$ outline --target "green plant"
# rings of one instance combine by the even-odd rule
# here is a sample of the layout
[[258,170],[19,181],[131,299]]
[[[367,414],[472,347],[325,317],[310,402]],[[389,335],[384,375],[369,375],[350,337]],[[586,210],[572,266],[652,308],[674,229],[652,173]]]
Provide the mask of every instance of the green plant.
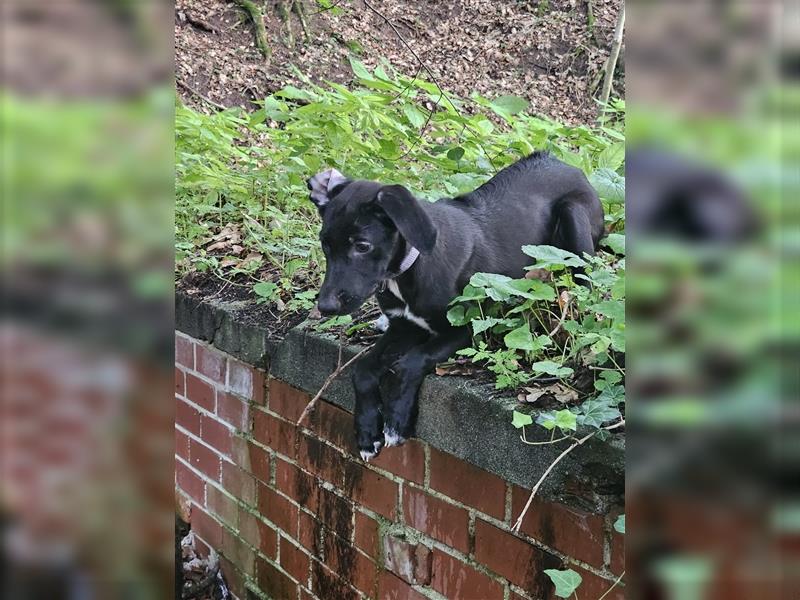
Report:
[[[312,294],[300,296],[318,288],[325,263],[317,242],[318,214],[308,201],[305,179],[327,167],[336,167],[347,175],[390,182],[401,181],[420,197],[462,194],[476,188],[501,168],[537,149],[545,149],[592,175],[596,165],[615,170],[621,165],[624,138],[618,130],[620,112],[609,111],[598,128],[565,126],[527,113],[528,102],[512,95],[489,100],[476,94],[467,101],[448,94],[446,102],[436,85],[420,77],[406,77],[384,62],[370,71],[357,59],[350,59],[357,83],[351,89],[334,83],[325,88],[306,81],[302,88],[289,86],[264,99],[261,108],[251,113],[236,108],[206,116],[180,104],[176,108],[176,241],[178,277],[197,271],[244,286],[260,300],[287,311],[307,310],[312,305]],[[620,181],[605,186],[608,228],[619,230],[622,217]],[[264,282],[272,282],[276,287],[253,287]]]

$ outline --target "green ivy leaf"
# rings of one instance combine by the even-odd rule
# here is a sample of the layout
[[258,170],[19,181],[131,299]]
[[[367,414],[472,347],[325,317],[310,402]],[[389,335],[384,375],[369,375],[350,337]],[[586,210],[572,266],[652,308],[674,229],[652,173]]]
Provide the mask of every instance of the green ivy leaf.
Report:
[[624,534],[626,533],[625,524],[625,514],[621,514],[615,521],[613,525],[614,529],[618,532]]
[[595,189],[600,197],[611,203],[620,204],[624,202],[625,196],[625,178],[617,173],[613,170],[606,168],[596,169],[590,176],[589,181]]
[[621,417],[621,413],[616,407],[612,406],[606,401],[595,399],[585,401],[581,406],[581,410],[582,414],[578,415],[578,419],[582,425],[600,428],[604,423],[615,420]]
[[537,259],[537,263],[530,268],[547,268],[551,270],[560,270],[567,266],[572,267],[582,267],[586,266],[586,262],[576,255],[568,251],[548,245],[527,245],[522,247],[522,251],[529,256]]
[[624,322],[625,318],[625,305],[623,301],[613,300],[606,300],[590,306],[589,310],[593,311],[598,314],[605,316],[613,320]]
[[609,145],[597,156],[597,168],[604,168],[616,172],[624,162],[625,154],[625,144],[620,142]]
[[605,246],[611,249],[612,252],[619,255],[625,255],[625,236],[618,233],[611,233],[601,241],[601,245]]
[[553,361],[546,360],[532,363],[530,369],[537,373],[543,373],[558,377],[566,377],[573,374],[573,369],[562,365]]
[[461,305],[456,305],[448,310],[447,314],[447,318],[450,323],[455,326],[461,326],[466,324],[465,313],[465,307]]
[[458,161],[464,156],[465,152],[464,148],[460,147],[452,147],[447,153],[448,158],[454,161]]
[[513,416],[512,425],[516,428],[521,428],[534,422],[531,416],[517,411],[513,411]]
[[547,430],[551,430],[558,427],[564,431],[574,431],[577,427],[577,416],[566,408],[555,412],[551,411],[542,413],[536,418],[536,423],[542,426]]
[[490,317],[483,319],[476,319],[472,320],[471,324],[473,329],[473,334],[477,335],[504,321],[504,319]]
[[253,285],[253,292],[259,296],[263,298],[269,299],[273,299],[277,297],[278,289],[278,285],[273,282],[261,282]]
[[572,569],[563,570],[547,569],[543,572],[545,572],[555,585],[555,594],[562,598],[569,598],[575,591],[582,582],[582,576]]

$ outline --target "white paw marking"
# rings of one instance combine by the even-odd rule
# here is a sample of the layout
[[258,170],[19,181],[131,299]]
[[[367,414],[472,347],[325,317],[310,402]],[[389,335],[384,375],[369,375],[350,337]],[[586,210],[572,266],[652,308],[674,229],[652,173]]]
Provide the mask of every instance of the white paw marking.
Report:
[[386,447],[390,447],[399,446],[407,440],[395,431],[391,429],[384,429],[384,438]]
[[382,446],[383,445],[381,441],[376,441],[373,443],[374,451],[365,450],[360,450],[360,454],[362,461],[369,462],[373,457],[377,456]]
[[382,314],[379,318],[373,322],[373,327],[379,331],[384,332],[388,330],[389,326],[389,319],[386,314]]

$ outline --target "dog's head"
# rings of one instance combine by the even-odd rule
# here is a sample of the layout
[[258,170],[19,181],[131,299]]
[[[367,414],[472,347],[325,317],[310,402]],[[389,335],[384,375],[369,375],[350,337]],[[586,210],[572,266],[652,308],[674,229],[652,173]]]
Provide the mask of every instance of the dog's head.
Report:
[[347,314],[353,312],[376,291],[381,283],[392,275],[407,248],[414,247],[422,254],[431,253],[438,235],[434,224],[411,193],[400,185],[385,185],[369,181],[347,179],[335,169],[329,169],[307,180],[311,201],[316,205],[322,218],[320,238],[327,263],[325,276],[319,295],[318,306],[322,315]]

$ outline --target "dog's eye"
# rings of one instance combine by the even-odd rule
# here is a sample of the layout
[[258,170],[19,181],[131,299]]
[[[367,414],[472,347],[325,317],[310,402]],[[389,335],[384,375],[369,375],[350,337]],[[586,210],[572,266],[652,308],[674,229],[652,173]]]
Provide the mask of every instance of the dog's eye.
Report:
[[354,243],[354,247],[357,253],[362,254],[368,253],[373,247],[371,243],[364,241],[357,241]]

